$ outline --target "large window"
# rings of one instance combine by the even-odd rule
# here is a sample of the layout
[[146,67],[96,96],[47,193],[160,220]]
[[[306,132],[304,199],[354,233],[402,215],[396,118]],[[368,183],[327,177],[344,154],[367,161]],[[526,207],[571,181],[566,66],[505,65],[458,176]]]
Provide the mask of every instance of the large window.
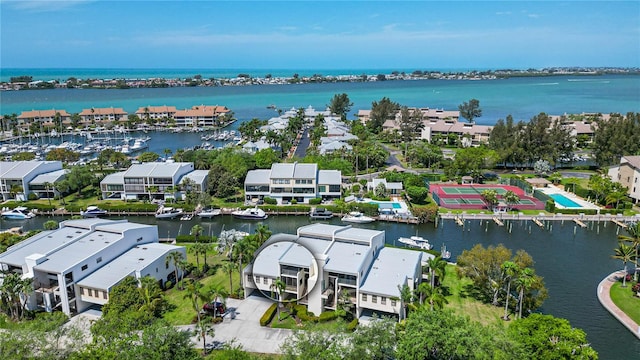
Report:
[[269,185],[247,185],[246,187],[246,191],[253,192],[269,192]]
[[288,179],[272,179],[271,182],[273,184],[290,184],[290,180]]
[[125,178],[124,181],[125,184],[142,184],[144,183],[142,178]]
[[340,192],[341,190],[341,185],[329,185],[329,192]]

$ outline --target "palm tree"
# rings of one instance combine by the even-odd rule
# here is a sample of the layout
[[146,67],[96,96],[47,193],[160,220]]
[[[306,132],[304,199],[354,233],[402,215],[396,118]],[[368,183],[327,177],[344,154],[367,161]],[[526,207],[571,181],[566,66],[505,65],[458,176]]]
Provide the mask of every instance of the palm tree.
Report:
[[173,263],[174,267],[175,278],[176,284],[177,284],[179,280],[178,275],[178,268],[180,263],[184,260],[184,256],[181,252],[176,251],[172,252],[171,252],[166,256],[165,261],[165,265],[169,265],[169,264]]
[[439,256],[429,259],[427,263],[429,268],[430,274],[430,284],[432,288],[436,286],[435,282],[435,278],[438,277],[440,283],[444,279],[447,262],[443,260],[441,256]]
[[197,327],[199,331],[200,336],[203,340],[203,349],[206,349],[206,332],[205,327],[201,327],[201,317],[200,312],[201,308],[200,301],[205,302],[207,301],[207,295],[204,290],[201,282],[195,281],[191,281],[186,288],[186,292],[184,298],[190,299],[193,308],[196,313],[197,319]]
[[510,211],[512,209],[513,205],[517,204],[520,200],[519,196],[514,192],[510,190],[503,195],[503,199],[507,205]]
[[442,288],[438,287],[430,287],[426,295],[426,299],[430,306],[431,311],[433,311],[435,307],[442,309],[444,305],[448,303],[442,291]]
[[47,193],[48,203],[49,201],[49,206],[51,206],[51,194],[49,193],[51,188],[52,188],[53,184],[49,182],[45,182],[44,185]]
[[407,284],[403,284],[403,286],[398,285],[399,293],[400,291],[400,296],[399,300],[402,302],[403,306],[403,319],[407,317],[408,313],[408,309],[412,303],[414,298],[413,294],[411,290]]
[[196,268],[199,269],[199,258],[200,256],[203,252],[202,245],[205,245],[200,243],[199,243],[195,243],[191,245],[189,249],[189,252],[195,256],[196,262]]
[[196,243],[199,241],[199,238],[202,233],[204,230],[202,226],[198,224],[196,224],[191,228],[190,235],[192,235],[193,236]]
[[240,278],[240,282],[241,288],[243,285],[243,278],[242,274],[243,264],[243,259],[251,260],[250,259],[253,253],[254,249],[253,245],[249,239],[250,238],[245,238],[234,243],[232,249],[232,253],[233,257],[237,259],[238,263]]
[[257,242],[258,247],[260,246],[271,236],[272,232],[270,231],[268,226],[263,224],[259,224],[256,229],[255,232],[255,239]]
[[429,293],[432,288],[432,287],[429,283],[423,282],[418,285],[416,292],[417,293],[419,297],[419,301],[421,305],[424,303],[424,297]]
[[626,230],[630,236],[623,235],[619,235],[618,239],[626,242],[630,242],[635,249],[635,262],[634,277],[634,281],[638,281],[638,261],[640,245],[640,221],[628,224]]
[[54,220],[48,220],[43,224],[43,228],[46,230],[54,230],[58,228],[58,222]]
[[277,278],[276,280],[272,282],[271,286],[270,286],[272,291],[274,291],[275,290],[278,294],[278,307],[277,305],[278,320],[281,321],[281,316],[280,309],[283,299],[284,295],[284,291],[286,288],[286,284],[281,278]]
[[156,279],[150,276],[146,276],[140,279],[140,287],[137,289],[142,296],[144,304],[138,310],[144,312],[148,312],[154,317],[158,315],[161,309],[163,302],[163,298],[162,292],[160,288]]
[[231,262],[224,262],[222,265],[222,270],[228,274],[229,276],[230,289],[228,293],[233,294],[233,290],[232,275],[235,270],[235,264]]
[[626,287],[627,266],[627,262],[631,261],[635,259],[635,249],[630,245],[628,245],[622,241],[619,241],[618,248],[615,249],[615,255],[612,256],[612,258],[622,260],[624,265],[623,283],[622,287]]
[[203,271],[207,271],[209,268],[208,264],[207,263],[207,255],[209,251],[210,251],[212,247],[211,244],[207,243],[199,243],[201,246],[201,254],[203,255],[204,263],[203,267]]
[[505,312],[502,320],[509,320],[508,311],[508,307],[510,295],[510,291],[511,283],[513,278],[518,272],[519,268],[517,264],[511,261],[505,261],[501,266],[502,269],[507,279],[507,287],[505,303]]
[[532,286],[535,281],[535,273],[533,269],[529,268],[524,268],[518,273],[518,277],[516,280],[516,284],[519,291],[519,318],[522,318],[522,312],[524,304],[524,296],[526,291]]
[[165,148],[163,151],[163,152],[165,156],[165,160],[172,154],[172,150],[168,148]]
[[490,210],[493,210],[494,206],[498,204],[498,195],[496,191],[494,190],[483,190],[481,194],[481,197],[485,202]]
[[[219,285],[214,285],[209,288],[207,294],[209,298],[213,302],[219,302],[223,304],[224,305],[226,305],[226,299],[229,295],[229,294],[224,287],[225,286]],[[214,306],[214,317],[216,317],[216,311],[217,306]]]
[[617,209],[619,205],[620,201],[624,200],[628,197],[625,191],[614,191],[610,193],[605,197],[605,201],[606,205],[610,205],[614,203],[615,203],[615,208]]

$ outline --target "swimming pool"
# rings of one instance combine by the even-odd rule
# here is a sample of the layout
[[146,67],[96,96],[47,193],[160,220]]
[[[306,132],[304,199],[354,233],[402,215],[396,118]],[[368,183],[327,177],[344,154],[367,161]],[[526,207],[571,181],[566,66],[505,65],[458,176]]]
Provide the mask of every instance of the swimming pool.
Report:
[[387,208],[400,209],[403,207],[399,204],[401,203],[393,202],[387,202],[373,201],[368,202],[371,204],[377,204],[379,208]]
[[562,206],[566,208],[580,208],[584,207],[561,194],[555,193],[551,194],[548,194],[555,202]]

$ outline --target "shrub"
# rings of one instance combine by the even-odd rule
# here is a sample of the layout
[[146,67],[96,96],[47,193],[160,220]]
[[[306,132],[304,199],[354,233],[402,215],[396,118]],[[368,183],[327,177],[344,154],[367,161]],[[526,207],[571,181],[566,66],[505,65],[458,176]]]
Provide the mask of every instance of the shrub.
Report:
[[309,202],[310,205],[316,205],[321,204],[322,200],[321,198],[312,198],[314,199],[310,199]]
[[35,193],[29,193],[27,198],[31,201],[36,200],[38,199],[38,195]]
[[347,330],[352,332],[355,331],[355,330],[359,323],[357,318],[353,320],[347,325]]
[[549,212],[554,212],[556,207],[555,206],[555,201],[551,199],[550,199],[546,201],[545,206],[545,210]]
[[265,312],[261,318],[260,319],[260,325],[263,326],[267,326],[272,320],[276,313],[277,309],[277,303],[273,303]]
[[295,199],[292,199],[290,203],[293,205],[295,205],[299,202]]
[[264,197],[263,201],[264,201],[265,204],[275,205],[277,204],[277,200],[273,198],[269,197]]
[[337,315],[335,311],[325,311],[327,312],[322,312],[318,318],[319,323],[320,322],[324,322],[333,320],[337,318]]
[[357,193],[358,192],[359,192],[361,188],[359,184],[354,184],[352,187],[352,191]]
[[173,287],[174,283],[172,281],[169,281],[165,282],[164,286],[165,290],[171,289]]
[[412,202],[416,204],[425,204],[427,198],[429,194],[429,190],[425,187],[409,186],[406,191],[408,196],[410,197]]
[[[176,238],[176,242],[180,242],[185,243],[195,242],[195,237],[192,235],[177,235]],[[213,237],[212,236],[200,235],[198,239],[198,242],[205,243],[209,243],[213,241]]]
[[306,307],[303,305],[298,305],[294,308],[296,312],[296,316],[301,320],[307,322],[318,322],[319,320],[320,319],[311,312],[308,312]]
[[292,315],[296,315],[297,316],[299,314],[308,312],[307,311],[307,309],[305,305],[304,305],[297,304],[292,306]]

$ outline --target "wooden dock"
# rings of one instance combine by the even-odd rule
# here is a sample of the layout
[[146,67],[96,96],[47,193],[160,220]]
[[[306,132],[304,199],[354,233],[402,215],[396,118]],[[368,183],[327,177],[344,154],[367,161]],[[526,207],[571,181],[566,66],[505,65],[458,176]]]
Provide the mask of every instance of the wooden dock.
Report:
[[586,229],[587,225],[578,219],[576,218],[571,219],[579,226]]
[[612,222],[621,227],[625,229],[628,227],[627,224],[621,222],[615,219],[611,219],[611,223]]
[[541,221],[534,217],[530,220],[534,222],[534,223],[540,227],[544,227],[544,225]]
[[498,217],[494,216],[493,219],[494,222],[499,226],[504,226],[504,224]]

